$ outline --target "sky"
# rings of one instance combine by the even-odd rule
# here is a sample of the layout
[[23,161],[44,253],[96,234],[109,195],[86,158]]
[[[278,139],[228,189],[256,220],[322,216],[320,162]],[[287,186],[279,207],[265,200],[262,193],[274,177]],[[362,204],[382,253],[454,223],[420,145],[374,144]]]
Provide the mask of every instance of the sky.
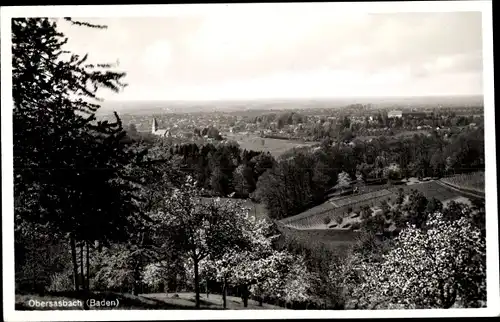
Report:
[[324,98],[347,97],[460,95],[483,95],[481,12],[391,13],[340,13],[318,7],[304,12],[297,10],[278,11],[273,10],[245,13],[241,11],[157,17],[89,18],[84,21],[108,25],[108,30],[97,30],[73,26],[61,21],[59,27],[69,38],[68,48],[77,53],[89,53],[90,62],[119,62],[119,69],[128,73],[124,81],[129,84],[122,93],[103,96],[113,100],[214,100],[292,98]]

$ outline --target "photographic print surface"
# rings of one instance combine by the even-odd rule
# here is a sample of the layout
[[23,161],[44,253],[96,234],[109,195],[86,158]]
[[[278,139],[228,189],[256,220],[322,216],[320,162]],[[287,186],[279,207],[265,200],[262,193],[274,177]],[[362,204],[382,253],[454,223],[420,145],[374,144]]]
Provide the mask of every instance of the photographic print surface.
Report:
[[2,129],[2,157],[3,186],[10,186],[10,196],[4,189],[4,255],[4,280],[12,283],[3,289],[11,320],[132,318],[181,319],[214,317],[251,318],[254,313],[237,314],[243,310],[252,310],[261,317],[375,317],[380,312],[436,314],[492,315],[491,305],[498,302],[498,290],[489,285],[498,285],[498,255],[495,251],[497,214],[492,79],[492,51],[486,46],[485,19],[491,20],[491,9],[482,1],[462,7],[425,5],[432,9],[361,11],[362,7],[322,4],[152,6],[84,8],[79,12],[62,7],[23,15],[2,10],[2,45]]

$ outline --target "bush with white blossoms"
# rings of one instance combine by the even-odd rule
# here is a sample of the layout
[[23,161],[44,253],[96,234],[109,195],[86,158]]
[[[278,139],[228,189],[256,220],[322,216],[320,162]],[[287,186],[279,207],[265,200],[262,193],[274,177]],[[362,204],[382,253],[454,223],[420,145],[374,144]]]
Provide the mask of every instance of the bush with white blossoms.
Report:
[[271,241],[267,236],[270,228],[270,223],[262,219],[257,219],[246,212],[241,212],[238,219],[243,237],[246,241],[246,245],[229,249],[215,258],[211,257],[205,261],[200,262],[200,271],[209,274],[217,281],[228,287],[247,287],[250,294],[263,298],[268,298],[293,302],[306,301],[309,284],[306,279],[307,272],[304,258],[295,256],[285,251],[277,251],[273,249]]
[[396,239],[394,247],[377,262],[370,262],[364,259],[359,259],[348,278],[352,286],[348,291],[351,295],[350,308],[372,309],[381,308],[451,308],[459,300],[463,307],[477,307],[485,304],[486,296],[486,280],[485,241],[479,230],[466,217],[453,221],[444,220],[442,213],[436,213],[429,216],[426,231],[412,227],[405,228]]
[[168,263],[163,261],[161,262],[148,264],[145,268],[142,275],[142,281],[147,285],[153,287],[158,287],[161,283],[166,284],[168,275]]

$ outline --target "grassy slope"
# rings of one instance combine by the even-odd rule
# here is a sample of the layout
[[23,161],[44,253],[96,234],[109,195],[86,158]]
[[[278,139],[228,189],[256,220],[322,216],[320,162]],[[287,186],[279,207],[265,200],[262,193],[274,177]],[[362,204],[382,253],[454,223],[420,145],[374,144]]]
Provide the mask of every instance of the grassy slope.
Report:
[[[448,188],[435,181],[420,183],[409,185],[400,185],[392,187],[386,190],[386,186],[381,186],[378,192],[372,191],[369,193],[340,198],[332,202],[328,201],[320,205],[310,209],[298,215],[286,218],[281,221],[284,224],[293,226],[297,228],[302,228],[322,226],[324,217],[328,216],[332,219],[336,214],[346,212],[348,208],[352,207],[354,211],[359,210],[359,207],[365,204],[378,206],[381,200],[395,199],[398,191],[401,187],[407,195],[412,190],[416,190],[422,193],[428,199],[434,197],[443,202],[450,199],[458,198],[464,196],[460,191]],[[381,193],[385,191],[391,193]]]
[[464,174],[455,176],[441,179],[440,182],[453,189],[456,189],[465,193],[466,194],[470,194],[477,197],[481,198],[485,197],[485,172],[474,172],[476,173]]
[[[179,297],[172,297],[173,294],[157,293],[155,294],[145,294],[144,297],[161,301],[174,305],[183,306],[189,308],[193,308],[195,301],[195,293],[177,293]],[[257,309],[261,310],[284,309],[284,308],[267,304],[263,304],[263,306],[259,306],[258,302],[249,299],[247,309],[243,305],[242,299],[238,297],[228,296],[227,299],[227,308],[234,310],[250,309],[254,310]],[[209,294],[208,299],[205,294],[200,294],[201,303],[201,307],[207,309],[222,309],[223,302],[221,294]]]
[[[381,194],[381,197],[369,198],[379,194],[373,192],[347,197],[342,197],[335,200],[333,204],[329,201],[321,205],[310,209],[299,215],[287,218],[281,221],[279,227],[284,235],[300,240],[311,246],[317,243],[325,244],[330,247],[346,247],[356,239],[358,235],[357,232],[350,229],[343,229],[338,226],[334,228],[327,228],[334,220],[336,214],[344,213],[351,206],[356,213],[362,204],[368,204],[376,207],[371,208],[375,211],[381,200],[394,200],[400,187],[407,195],[412,190],[416,190],[420,192],[428,199],[434,197],[445,204],[452,199],[465,199],[461,201],[467,203],[466,194],[456,189],[452,189],[443,184],[439,181],[429,181],[429,182],[410,184],[412,185],[400,185],[389,188],[390,194]],[[360,218],[348,216],[343,219],[342,224],[359,222]],[[325,216],[333,220],[327,226],[324,221]],[[385,185],[379,187],[380,191],[386,189]],[[360,198],[365,194],[366,198]],[[477,179],[475,175],[471,177]],[[479,185],[475,181],[474,184]],[[348,202],[352,199],[352,203]]]

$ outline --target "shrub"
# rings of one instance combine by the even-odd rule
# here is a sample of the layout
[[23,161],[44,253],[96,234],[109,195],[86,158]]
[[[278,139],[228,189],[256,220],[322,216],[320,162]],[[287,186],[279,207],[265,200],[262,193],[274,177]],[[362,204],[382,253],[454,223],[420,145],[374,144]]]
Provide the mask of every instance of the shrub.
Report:
[[340,224],[343,220],[343,215],[341,214],[335,214],[333,219],[334,219],[336,223]]
[[341,227],[342,228],[350,228],[351,225],[353,225],[349,222],[344,223]]
[[351,227],[352,230],[359,230],[361,228],[361,224],[360,222],[356,222],[352,224]]
[[60,272],[58,273],[53,274],[50,278],[50,284],[48,288],[48,291],[52,292],[56,292],[72,290],[73,288],[73,282],[69,273],[67,272]]
[[324,217],[323,220],[324,224],[327,225],[331,222],[331,218],[328,216],[326,217]]
[[352,207],[348,207],[347,211],[349,212],[347,213],[351,213],[353,210],[353,208]]

